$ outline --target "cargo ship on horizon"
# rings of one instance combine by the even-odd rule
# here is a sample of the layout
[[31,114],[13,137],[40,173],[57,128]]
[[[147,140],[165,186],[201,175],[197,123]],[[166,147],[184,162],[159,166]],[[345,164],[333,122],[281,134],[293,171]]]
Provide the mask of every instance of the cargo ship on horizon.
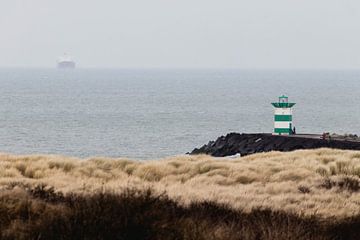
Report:
[[72,58],[72,57],[66,54],[64,54],[64,55],[58,58],[57,64],[57,68],[60,69],[74,69],[76,67],[76,63],[75,62]]

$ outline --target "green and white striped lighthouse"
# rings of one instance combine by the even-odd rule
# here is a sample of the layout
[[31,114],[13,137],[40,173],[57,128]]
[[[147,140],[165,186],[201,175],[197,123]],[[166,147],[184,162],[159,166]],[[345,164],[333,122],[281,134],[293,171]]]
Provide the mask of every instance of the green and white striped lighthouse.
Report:
[[274,130],[273,134],[276,135],[289,135],[293,134],[292,117],[292,107],[296,104],[294,103],[289,103],[288,98],[287,96],[283,95],[279,97],[279,101],[271,104],[275,107],[274,122]]

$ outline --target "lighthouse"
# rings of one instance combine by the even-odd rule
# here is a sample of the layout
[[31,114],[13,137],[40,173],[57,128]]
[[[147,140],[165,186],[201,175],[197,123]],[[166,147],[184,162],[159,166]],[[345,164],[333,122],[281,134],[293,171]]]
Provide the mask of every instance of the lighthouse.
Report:
[[289,103],[288,98],[287,96],[283,95],[279,97],[279,101],[278,102],[270,103],[275,107],[274,122],[274,130],[273,134],[276,135],[289,135],[293,134],[292,115],[292,107],[296,104],[294,103]]

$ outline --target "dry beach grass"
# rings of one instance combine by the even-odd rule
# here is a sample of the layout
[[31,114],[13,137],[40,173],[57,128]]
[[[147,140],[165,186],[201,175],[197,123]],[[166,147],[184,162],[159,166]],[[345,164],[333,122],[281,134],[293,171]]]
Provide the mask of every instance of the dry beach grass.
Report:
[[[316,150],[304,150],[286,153],[274,152],[258,154],[240,158],[214,158],[207,155],[170,157],[166,159],[149,161],[135,161],[124,159],[115,159],[99,158],[83,159],[46,155],[30,156],[0,155],[0,212],[14,217],[0,219],[0,227],[6,229],[6,235],[0,235],[4,239],[12,239],[11,229],[18,229],[12,219],[23,219],[15,214],[13,208],[17,204],[23,206],[32,205],[27,211],[39,211],[52,212],[50,219],[64,219],[68,208],[77,206],[76,202],[91,204],[92,201],[115,201],[119,197],[122,206],[124,199],[133,199],[129,202],[145,202],[152,198],[152,203],[163,202],[156,212],[174,213],[173,217],[158,217],[168,223],[174,216],[182,216],[176,224],[183,227],[178,239],[198,239],[206,233],[211,235],[213,239],[232,239],[233,233],[237,232],[237,239],[274,239],[275,233],[278,239],[301,239],[322,239],[304,226],[319,226],[317,231],[326,239],[340,236],[345,229],[349,232],[353,223],[359,226],[360,218],[360,152],[323,149]],[[260,227],[264,226],[262,233],[254,232],[248,226],[259,220],[260,213]],[[283,220],[288,224],[296,222],[292,227],[287,225],[281,230],[271,225]],[[222,219],[233,216],[232,220],[219,222],[214,215],[223,215]],[[189,230],[192,221],[196,222],[200,229]],[[144,233],[143,238],[151,239],[151,233]],[[25,230],[25,238],[32,236],[29,231]],[[258,219],[242,222],[236,218],[246,219]],[[328,229],[341,229],[340,233],[331,231]],[[346,238],[339,239],[357,239],[348,234]],[[40,230],[34,230],[36,238]],[[19,203],[27,198],[27,203]],[[144,204],[152,209],[153,205]],[[167,205],[170,209],[161,209]],[[70,219],[79,219],[71,215]],[[111,206],[119,206],[113,202]],[[35,226],[43,226],[42,222]],[[71,213],[77,213],[76,208]],[[64,235],[62,239],[69,239]]]
[[159,194],[165,191],[170,197],[183,204],[188,204],[193,201],[199,201],[208,200],[220,203],[225,203],[236,209],[244,209],[249,211],[255,207],[261,207],[284,210],[300,214],[317,214],[325,217],[338,216],[349,216],[360,213],[360,152],[323,149],[317,150],[305,150],[286,153],[275,152],[259,154],[241,158],[214,158],[206,155],[192,156],[178,156],[160,160],[146,161],[134,161],[123,159],[94,158],[85,160],[58,156],[18,156],[4,154],[0,155],[0,188],[6,188],[17,183],[33,186],[44,184],[54,187],[56,191],[60,191],[64,193],[91,193],[97,191],[108,191],[117,192],[130,186],[140,189],[151,187]]

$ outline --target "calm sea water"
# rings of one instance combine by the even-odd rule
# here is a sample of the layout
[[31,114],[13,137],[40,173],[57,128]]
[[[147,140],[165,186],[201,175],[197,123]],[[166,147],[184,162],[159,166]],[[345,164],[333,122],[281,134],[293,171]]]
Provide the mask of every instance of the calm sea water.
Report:
[[298,132],[311,133],[321,133],[325,131],[341,133],[360,133],[360,71],[261,71],[227,70],[85,70],[63,71],[52,69],[0,69],[0,151],[19,154],[42,153],[69,155],[81,157],[97,156],[126,157],[141,159],[149,159],[181,154],[229,132],[271,132],[273,127],[273,109],[269,102],[276,101],[279,95],[286,94],[297,104],[294,109],[294,123]]

